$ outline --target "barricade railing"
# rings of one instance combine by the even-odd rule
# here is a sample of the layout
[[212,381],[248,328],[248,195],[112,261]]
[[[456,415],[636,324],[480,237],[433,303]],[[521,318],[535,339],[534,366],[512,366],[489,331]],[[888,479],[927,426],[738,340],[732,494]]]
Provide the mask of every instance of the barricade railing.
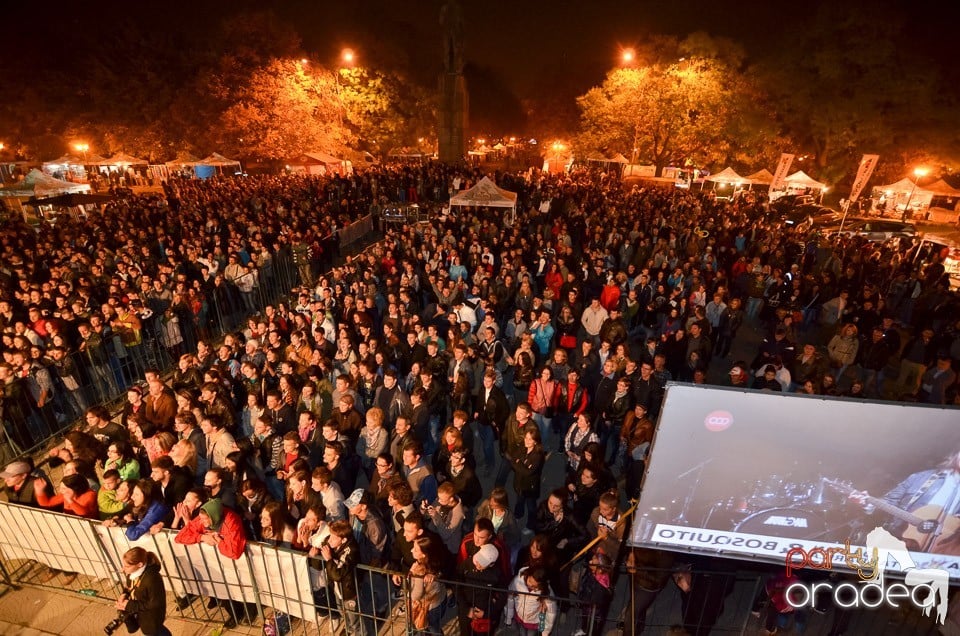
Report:
[[[317,560],[303,552],[251,542],[237,559],[225,557],[214,545],[176,543],[176,531],[165,530],[129,541],[124,528],[103,526],[100,522],[0,501],[0,575],[11,585],[43,585],[105,599],[116,599],[122,591],[121,556],[134,545],[157,554],[168,597],[168,615],[208,622],[274,622],[282,633],[332,635],[345,627],[347,635],[407,634],[411,604],[411,577],[407,574],[358,564],[352,582],[357,594],[354,604],[344,604]],[[609,597],[599,602],[584,587],[585,570],[581,570],[575,598],[548,597],[558,605],[554,634],[567,636],[581,630],[591,636],[619,628],[622,634],[661,633],[671,626],[681,626],[689,633],[755,633],[762,625],[766,610],[764,582],[768,572],[750,570],[692,571],[693,591],[686,593],[670,582],[670,571],[650,569],[639,579],[624,571],[613,577]],[[832,609],[825,612],[807,610],[776,617],[781,629],[792,624],[811,633],[826,633],[839,624],[849,633],[891,634],[936,634],[937,622],[915,609]],[[460,633],[473,622],[468,610],[475,606],[502,627],[505,621],[504,609],[511,590],[439,579],[448,592],[443,602],[442,619],[446,632]],[[661,580],[661,589],[651,591],[642,586],[650,580]]]
[[[275,253],[270,261],[232,281],[225,281],[208,292],[204,301],[187,312],[157,312],[142,321],[140,337],[136,342],[123,342],[119,334],[107,331],[97,335],[92,344],[67,355],[64,362],[43,361],[44,367],[50,374],[54,389],[52,398],[42,405],[37,404],[24,381],[20,391],[6,396],[0,405],[0,463],[5,463],[16,457],[36,451],[66,431],[88,407],[96,404],[111,405],[123,399],[128,387],[143,381],[145,368],[153,367],[165,374],[174,370],[181,354],[195,351],[200,340],[212,341],[244,328],[247,319],[263,312],[266,307],[288,299],[293,289],[302,285],[312,285],[318,278],[311,262],[297,262],[297,256],[292,250],[282,249]],[[370,235],[373,227],[369,216],[347,227],[354,228],[351,240],[353,244]],[[146,296],[141,298],[147,308],[159,307]],[[361,248],[369,249],[375,242]]]
[[[48,585],[106,599],[116,599],[122,593],[122,556],[130,547],[139,546],[157,555],[168,596],[168,614],[209,622],[257,622],[267,620],[279,624],[282,633],[333,634],[342,626],[351,634],[409,633],[406,625],[411,606],[409,575],[359,564],[352,575],[356,597],[352,603],[343,601],[333,581],[329,581],[319,561],[302,552],[251,542],[237,559],[228,558],[206,542],[186,546],[176,542],[176,531],[165,530],[130,541],[123,527],[107,527],[96,521],[44,510],[0,502],[0,557],[12,584]],[[442,599],[444,624],[466,620],[464,612],[471,608],[454,608],[455,602],[468,603],[501,624],[502,610],[510,593],[505,589],[439,580],[450,592]],[[553,599],[559,607],[576,607],[576,627],[570,619],[568,629],[554,630],[561,635],[575,632],[584,616],[592,627],[595,609],[577,599]]]
[[358,241],[373,231],[373,218],[370,213],[357,221],[346,226],[339,231],[339,243],[341,250],[345,250]]

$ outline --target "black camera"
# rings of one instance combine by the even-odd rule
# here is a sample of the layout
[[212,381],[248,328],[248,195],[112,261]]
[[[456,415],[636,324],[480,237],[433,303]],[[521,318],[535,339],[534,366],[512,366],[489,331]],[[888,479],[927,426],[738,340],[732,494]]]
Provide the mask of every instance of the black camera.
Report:
[[134,633],[140,629],[138,614],[130,614],[125,611],[121,610],[114,619],[104,626],[104,633],[108,636],[112,636],[121,625],[126,626],[129,633]]
[[116,630],[120,628],[120,626],[124,624],[125,618],[125,612],[120,612],[117,617],[112,620],[106,625],[104,627],[104,633],[108,636],[112,636]]

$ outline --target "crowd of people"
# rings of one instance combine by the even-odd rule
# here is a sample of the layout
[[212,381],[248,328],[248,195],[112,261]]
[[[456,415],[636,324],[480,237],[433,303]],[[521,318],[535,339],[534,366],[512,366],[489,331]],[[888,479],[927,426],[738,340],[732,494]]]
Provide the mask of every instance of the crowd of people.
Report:
[[[518,217],[509,227],[488,209],[446,213],[429,223],[384,226],[382,242],[343,262],[335,261],[337,229],[393,200],[437,205],[484,176],[477,170],[433,165],[378,169],[343,177],[276,176],[166,183],[163,196],[141,196],[110,204],[100,213],[40,230],[11,226],[0,236],[3,420],[9,440],[28,449],[83,415],[45,462],[64,467],[57,489],[26,460],[4,470],[8,499],[124,526],[131,540],[170,527],[181,543],[210,542],[227,558],[238,558],[249,540],[301,550],[310,556],[318,606],[344,622],[348,634],[373,634],[378,620],[400,611],[417,630],[434,634],[454,609],[461,634],[492,634],[502,623],[548,635],[564,613],[587,634],[611,619],[636,634],[674,565],[671,554],[623,547],[630,498],[636,497],[667,382],[684,381],[783,392],[956,404],[960,342],[960,308],[938,255],[904,242],[829,241],[771,218],[762,197],[719,202],[711,194],[625,185],[616,175],[598,172],[497,174],[498,185],[518,193]],[[683,624],[690,633],[707,634],[724,607],[695,575],[684,592]],[[627,615],[607,617],[619,565],[637,582]],[[228,626],[253,619],[254,607],[210,598],[226,609]],[[122,391],[127,398],[117,418],[99,403]],[[395,586],[407,586],[410,604],[395,604]],[[163,372],[164,355],[177,363],[171,375]],[[580,603],[555,602],[575,594]]]

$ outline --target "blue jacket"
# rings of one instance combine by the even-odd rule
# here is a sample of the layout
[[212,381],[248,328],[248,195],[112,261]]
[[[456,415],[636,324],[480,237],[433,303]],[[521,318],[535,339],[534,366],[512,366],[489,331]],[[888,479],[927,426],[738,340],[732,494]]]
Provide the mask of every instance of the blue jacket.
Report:
[[164,521],[170,509],[163,502],[152,502],[143,518],[139,523],[127,527],[125,534],[129,540],[134,541],[147,534],[152,526],[156,524]]

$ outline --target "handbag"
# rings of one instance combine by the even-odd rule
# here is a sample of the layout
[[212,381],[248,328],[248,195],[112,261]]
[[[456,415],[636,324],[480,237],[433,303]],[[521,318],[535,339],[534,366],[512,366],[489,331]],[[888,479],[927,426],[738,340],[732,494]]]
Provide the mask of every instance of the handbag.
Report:
[[418,630],[425,630],[428,624],[428,613],[429,609],[426,602],[422,600],[414,600],[412,603],[412,615],[413,627]]
[[560,338],[559,343],[561,348],[568,349],[575,349],[577,345],[577,339],[575,335],[569,334],[563,334]]

